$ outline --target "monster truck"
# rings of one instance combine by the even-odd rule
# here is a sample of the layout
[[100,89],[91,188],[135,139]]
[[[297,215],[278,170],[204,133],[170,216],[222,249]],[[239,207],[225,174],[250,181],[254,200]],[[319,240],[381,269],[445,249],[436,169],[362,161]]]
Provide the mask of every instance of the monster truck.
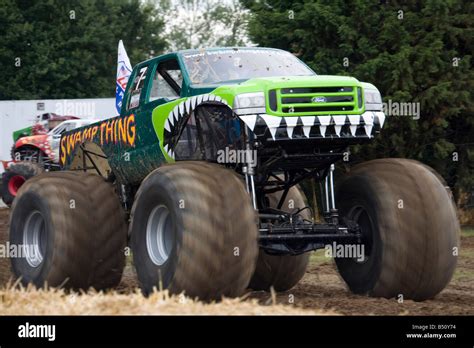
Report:
[[48,133],[22,137],[16,141],[12,148],[11,154],[12,160],[17,161],[27,160],[37,162],[59,163],[59,143],[61,136],[64,132],[84,126],[98,121],[99,120],[87,119],[74,119],[61,122],[50,131]]
[[63,132],[80,127],[96,122],[98,120],[84,119],[74,119],[65,121],[59,124],[46,134],[41,134],[22,137],[17,140],[13,146],[11,155],[13,162],[8,165],[5,171],[2,175],[1,196],[5,204],[11,205],[19,189],[24,182],[32,177],[41,173],[45,170],[54,170],[59,168],[59,141]]
[[34,135],[45,134],[50,130],[51,130],[55,127],[60,123],[67,120],[79,119],[75,116],[64,116],[58,115],[54,113],[46,113],[41,115],[36,116],[35,124],[32,126],[26,127],[13,132],[13,141],[15,142],[22,137]]
[[[404,159],[378,159],[354,166],[335,189],[334,164],[345,156],[349,145],[369,143],[380,132],[385,120],[380,93],[375,86],[350,77],[318,75],[292,54],[278,49],[256,48],[218,48],[202,50],[185,50],[156,57],[135,66],[128,84],[120,116],[64,133],[60,141],[60,162],[62,170],[38,175],[21,187],[11,210],[10,243],[27,245],[32,251],[27,257],[12,259],[12,269],[27,284],[103,289],[116,286],[121,278],[129,243],[140,286],[145,295],[159,288],[207,300],[241,295],[247,288],[282,291],[292,288],[304,275],[311,251],[333,245],[344,248],[342,257],[335,257],[336,267],[353,293],[389,298],[402,295],[405,299],[424,300],[434,297],[448,284],[456,265],[459,225],[449,193],[435,173],[421,163]],[[321,218],[310,208],[300,185],[305,178],[319,183],[322,205]]]

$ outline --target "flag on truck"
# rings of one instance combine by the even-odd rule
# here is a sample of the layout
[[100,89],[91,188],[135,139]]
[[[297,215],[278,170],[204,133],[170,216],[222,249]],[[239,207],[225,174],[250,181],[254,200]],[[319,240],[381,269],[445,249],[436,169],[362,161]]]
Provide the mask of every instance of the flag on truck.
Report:
[[124,95],[128,80],[131,74],[132,70],[131,64],[122,41],[121,39],[118,45],[118,58],[116,86],[116,108],[119,114],[121,109],[123,97]]

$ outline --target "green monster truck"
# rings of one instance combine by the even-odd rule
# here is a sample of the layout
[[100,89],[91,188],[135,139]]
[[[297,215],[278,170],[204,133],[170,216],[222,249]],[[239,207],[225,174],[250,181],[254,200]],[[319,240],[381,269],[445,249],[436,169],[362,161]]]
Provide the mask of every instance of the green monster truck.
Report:
[[[402,295],[405,299],[424,300],[434,297],[446,286],[454,272],[459,244],[459,225],[449,191],[435,172],[421,163],[404,159],[380,159],[354,166],[335,189],[333,175],[334,163],[343,159],[349,145],[367,143],[379,133],[385,121],[380,93],[375,86],[350,77],[318,75],[290,53],[281,50],[261,48],[217,48],[202,50],[189,50],[163,55],[138,64],[134,69],[128,84],[120,116],[63,133],[60,142],[61,170],[42,174],[26,182],[20,189],[12,208],[10,226],[10,243],[23,245],[29,252],[25,257],[12,259],[13,272],[26,284],[103,289],[116,286],[121,278],[129,243],[141,288],[146,295],[156,288],[208,300],[242,295],[246,288],[283,291],[293,287],[304,275],[311,251],[332,245],[345,252],[334,260],[342,277],[354,293],[388,298]],[[322,210],[318,215],[308,204],[299,184],[306,179],[320,183]]]

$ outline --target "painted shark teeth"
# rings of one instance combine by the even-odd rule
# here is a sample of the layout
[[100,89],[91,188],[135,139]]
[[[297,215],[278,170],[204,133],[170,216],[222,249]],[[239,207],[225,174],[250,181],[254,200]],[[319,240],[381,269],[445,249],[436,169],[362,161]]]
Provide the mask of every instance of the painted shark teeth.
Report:
[[318,116],[318,119],[320,123],[320,132],[323,138],[324,137],[327,135],[325,135],[327,127],[330,124],[331,120],[331,116]]
[[371,135],[371,134],[374,123],[374,116],[372,112],[370,113],[367,112],[363,114],[362,117],[364,121],[364,127],[366,134],[370,139]]
[[303,124],[303,132],[306,137],[309,138],[311,128],[314,124],[315,120],[315,116],[303,116],[305,117],[300,117],[301,121]]
[[355,136],[356,134],[357,127],[360,123],[360,115],[348,115],[349,120],[350,124],[350,131],[352,136]]
[[[165,131],[164,138],[163,148],[169,157],[174,158],[175,155],[173,147],[175,145],[169,143],[171,137],[170,136],[173,132],[174,127],[178,125],[180,121],[183,117],[187,116],[200,104],[207,101],[217,102],[225,105],[229,105],[225,100],[218,96],[211,94],[201,94],[201,95],[190,97],[176,105],[171,111],[165,121],[164,126]],[[256,115],[254,115],[255,119],[256,121]]]
[[191,111],[191,106],[190,108],[191,103],[190,99],[187,99],[185,103],[185,109],[187,113],[190,113]]
[[383,112],[374,112],[376,120],[378,121],[380,128],[382,128],[384,124],[386,116],[385,115]]
[[340,137],[340,133],[342,128],[345,124],[346,119],[346,115],[336,115],[332,116],[332,121],[333,119],[335,131],[338,137]]
[[257,115],[247,115],[243,116],[240,116],[240,117],[244,123],[248,126],[251,131],[253,131],[256,123],[257,117]]
[[299,117],[292,116],[294,117],[285,117],[285,119],[287,127],[287,133],[289,138],[292,138],[293,133],[294,129],[298,123],[298,121]]
[[274,116],[263,114],[261,116],[267,125],[268,128],[271,134],[273,139],[275,140],[275,135],[278,127],[280,126],[282,119],[281,117]]
[[[264,114],[243,115],[239,117],[253,133],[255,128],[265,126],[268,128],[273,140],[277,140],[277,133],[278,129],[286,129],[287,136],[291,139],[295,135],[294,130],[298,127],[302,128],[303,134],[306,138],[310,138],[311,127],[318,127],[320,134],[324,139],[327,135],[327,126],[334,126],[335,133],[337,137],[341,137],[342,127],[348,124],[351,135],[355,137],[357,128],[362,125],[368,137],[370,137],[374,126],[377,125],[382,128],[384,124],[386,116],[383,112],[378,112],[368,111],[361,115],[332,115],[310,116],[293,116],[281,117]],[[180,122],[182,118],[188,115],[198,106],[204,102],[215,102],[228,105],[226,100],[218,96],[211,94],[204,94],[188,98],[175,106],[169,114],[164,126],[165,131],[164,142],[164,149],[169,157],[174,158],[174,145],[169,143],[173,130]],[[283,136],[284,132],[278,132],[278,139]],[[343,133],[345,137],[348,133]],[[259,121],[260,118],[264,122]]]
[[174,153],[168,145],[166,145],[165,144],[164,149],[169,157],[173,158],[174,160]]
[[[352,136],[356,136],[356,131],[359,126],[363,126],[366,133],[370,137],[374,127],[377,123],[381,128],[385,120],[385,114],[381,112],[366,111],[363,115],[332,115],[310,116],[291,116],[281,117],[264,114],[252,115],[245,115],[239,116],[251,131],[255,132],[256,127],[266,126],[269,130],[274,140],[285,138],[282,131],[277,133],[278,129],[285,129],[289,139],[295,136],[294,129],[301,126],[304,137],[310,138],[311,127],[318,127],[322,137],[330,136],[333,137],[334,135],[328,135],[327,130],[328,126],[334,126],[335,135],[340,138],[343,127],[347,125]],[[263,119],[264,123],[258,122],[259,118]],[[345,132],[343,136],[348,136]]]
[[174,123],[176,119],[176,106],[175,109],[174,108],[171,114],[171,117],[168,117],[169,124],[172,126],[174,126]]

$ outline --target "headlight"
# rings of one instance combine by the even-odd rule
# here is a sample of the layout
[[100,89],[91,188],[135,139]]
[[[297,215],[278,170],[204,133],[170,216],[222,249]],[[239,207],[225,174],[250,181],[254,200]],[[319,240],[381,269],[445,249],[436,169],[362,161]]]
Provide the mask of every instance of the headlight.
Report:
[[256,93],[245,93],[237,95],[234,99],[233,107],[235,112],[238,114],[261,113],[265,113],[265,96],[263,92],[258,92]]
[[364,94],[365,106],[366,110],[371,111],[381,111],[382,109],[382,100],[381,95],[379,91],[375,89],[365,89],[364,87]]

